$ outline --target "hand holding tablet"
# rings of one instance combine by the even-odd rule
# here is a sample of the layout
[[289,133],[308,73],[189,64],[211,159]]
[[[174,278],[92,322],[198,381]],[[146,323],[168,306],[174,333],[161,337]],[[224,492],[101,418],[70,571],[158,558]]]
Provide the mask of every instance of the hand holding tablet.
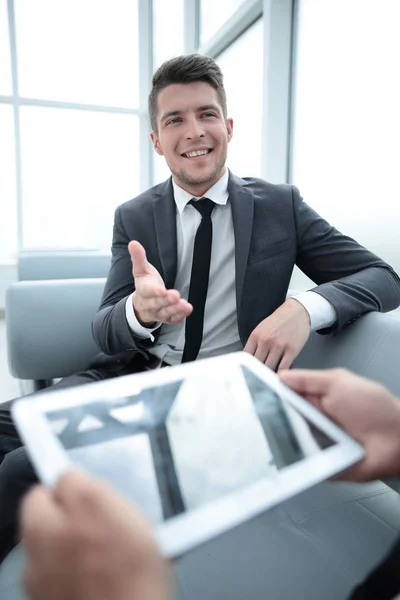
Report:
[[156,526],[156,534],[165,556],[176,556],[349,467],[364,457],[361,446],[306,401],[284,385],[274,373],[250,355],[242,352],[129,376],[16,401],[13,408],[14,419],[41,480],[50,487],[71,464],[75,464],[108,481],[143,510]]

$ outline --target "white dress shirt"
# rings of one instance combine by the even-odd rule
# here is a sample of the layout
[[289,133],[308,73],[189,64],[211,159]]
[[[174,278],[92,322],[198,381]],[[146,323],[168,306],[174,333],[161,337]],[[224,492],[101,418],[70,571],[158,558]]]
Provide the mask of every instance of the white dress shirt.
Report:
[[[232,213],[228,195],[229,170],[202,196],[211,199],[216,204],[212,213],[213,233],[209,284],[205,308],[203,336],[202,345],[198,355],[199,359],[225,354],[243,349],[239,336],[236,307],[235,274],[235,246]],[[188,299],[195,235],[201,220],[201,214],[188,202],[194,197],[181,188],[173,181],[173,188],[176,207],[177,235],[177,250],[178,260],[175,287],[180,293],[182,298]],[[185,322],[177,324],[159,324],[153,329],[144,328],[138,321],[134,312],[131,294],[126,302],[126,317],[129,325],[136,337],[153,339],[152,332],[160,326],[161,330],[157,343],[149,352],[173,366],[181,362],[185,341]],[[336,320],[336,311],[329,301],[315,292],[304,292],[294,297],[305,307],[310,316],[312,331],[331,326]]]

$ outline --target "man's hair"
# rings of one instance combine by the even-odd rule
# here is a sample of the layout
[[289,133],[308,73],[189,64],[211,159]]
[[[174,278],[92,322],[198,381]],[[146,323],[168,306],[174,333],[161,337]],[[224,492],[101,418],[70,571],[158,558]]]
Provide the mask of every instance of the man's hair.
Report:
[[149,114],[151,126],[153,131],[157,132],[157,101],[160,91],[172,84],[187,84],[199,81],[203,81],[209,84],[217,91],[220,103],[222,107],[224,117],[227,118],[227,110],[226,95],[223,82],[223,75],[220,68],[212,58],[198,54],[192,54],[188,55],[184,55],[173,58],[163,63],[154,74],[152,80],[152,88],[149,95],[148,104]]

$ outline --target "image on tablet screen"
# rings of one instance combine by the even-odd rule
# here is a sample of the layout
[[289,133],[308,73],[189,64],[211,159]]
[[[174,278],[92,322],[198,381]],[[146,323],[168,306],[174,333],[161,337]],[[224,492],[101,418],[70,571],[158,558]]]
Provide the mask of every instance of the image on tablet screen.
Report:
[[332,446],[335,442],[308,421],[247,367],[240,365],[231,369],[229,374],[208,377],[191,375],[182,380],[143,389],[133,396],[94,401],[85,405],[47,412],[46,416],[53,430],[73,461],[96,475],[108,480],[122,492],[141,506],[152,520],[159,522],[202,506],[266,478],[274,478],[281,469]]

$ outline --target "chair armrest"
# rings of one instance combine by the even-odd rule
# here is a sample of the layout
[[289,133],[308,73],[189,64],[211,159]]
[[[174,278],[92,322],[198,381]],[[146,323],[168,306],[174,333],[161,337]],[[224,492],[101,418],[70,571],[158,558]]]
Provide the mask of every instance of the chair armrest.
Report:
[[364,315],[355,322],[339,332],[332,335],[320,335],[316,333],[312,333],[309,340],[295,362],[294,367],[298,368],[321,369],[344,367],[360,375],[380,382],[400,398],[400,383],[398,357],[398,350],[400,346],[400,320],[397,315],[372,312]]
[[93,358],[99,351],[92,337],[91,325],[92,319],[99,306],[106,278],[95,279],[76,279],[37,281],[23,281],[12,284],[6,291],[6,322],[9,370],[14,377],[21,379],[44,380],[64,377],[85,369]]

